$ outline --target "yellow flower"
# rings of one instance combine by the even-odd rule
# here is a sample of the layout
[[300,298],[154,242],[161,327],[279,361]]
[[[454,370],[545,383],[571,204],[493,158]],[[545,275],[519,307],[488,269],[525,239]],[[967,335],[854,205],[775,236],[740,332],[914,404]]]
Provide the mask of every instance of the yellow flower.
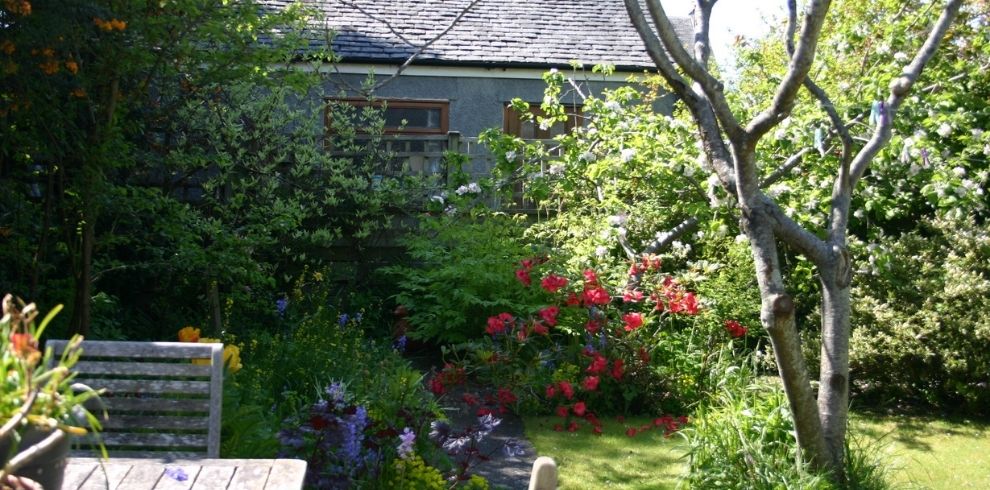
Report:
[[180,342],[196,342],[200,341],[200,329],[192,326],[187,326],[179,330],[178,334],[178,338]]
[[[223,362],[231,374],[232,374],[238,371],[243,367],[240,358],[240,350],[238,346],[231,344],[224,345],[223,354]],[[199,339],[199,343],[222,343],[221,339],[209,338],[204,337]],[[210,361],[207,359],[198,359],[193,361],[194,364],[209,365]]]

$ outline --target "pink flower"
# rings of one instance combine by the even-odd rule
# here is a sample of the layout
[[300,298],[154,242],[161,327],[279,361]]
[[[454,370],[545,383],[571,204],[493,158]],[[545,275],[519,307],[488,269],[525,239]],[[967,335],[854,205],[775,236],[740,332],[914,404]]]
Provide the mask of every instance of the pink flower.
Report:
[[587,409],[586,405],[583,401],[579,401],[573,405],[572,410],[576,416],[581,417],[585,415]]
[[638,290],[626,290],[623,295],[623,301],[628,303],[630,302],[635,303],[639,302],[643,300],[644,296],[642,292]]
[[553,274],[550,274],[541,280],[541,287],[549,293],[555,293],[567,285],[569,281],[564,277]]
[[546,390],[545,393],[547,398],[552,398],[556,396],[557,392],[556,388],[553,384],[546,386]]
[[624,374],[624,361],[621,359],[616,359],[613,364],[611,372],[611,376],[615,379],[620,381]]
[[584,278],[587,285],[592,286],[598,286],[598,280],[597,275],[595,271],[590,269],[586,269],[583,273]]
[[525,286],[529,287],[532,281],[528,269],[517,269],[515,272],[516,278]]
[[699,306],[697,300],[693,292],[687,292],[684,298],[684,308],[687,314],[692,315],[698,314],[699,310]]
[[637,432],[636,428],[631,428],[633,427],[626,429],[626,435],[629,437],[634,437],[637,433]]
[[601,328],[601,324],[594,320],[589,320],[586,324],[586,329],[589,333],[594,334],[598,332]]
[[580,305],[580,298],[574,292],[570,292],[566,300],[566,306],[576,306]]
[[611,300],[610,294],[603,288],[595,286],[591,288],[585,289],[582,295],[582,299],[585,305],[603,305],[608,304]]
[[550,306],[539,310],[539,315],[544,321],[548,326],[555,326],[557,323],[557,316],[559,313],[559,307],[555,306]]
[[636,312],[632,312],[623,315],[622,318],[625,323],[624,328],[628,333],[639,328],[643,325],[643,319],[641,314]]
[[557,407],[556,412],[557,416],[561,417],[563,418],[568,416],[569,414],[569,410],[567,406],[561,406]]
[[586,370],[589,374],[598,374],[606,370],[608,363],[606,358],[600,354],[596,353],[593,360],[589,366]]
[[576,421],[571,421],[567,429],[570,432],[575,432],[577,431],[579,427]]
[[586,391],[595,391],[598,387],[600,380],[599,376],[588,376],[583,379],[582,386]]
[[534,334],[542,335],[544,336],[548,335],[549,330],[546,326],[541,323],[537,322],[533,324],[532,330]]
[[563,395],[568,400],[572,399],[574,395],[574,391],[572,385],[567,381],[560,381],[558,384],[560,391]]
[[487,321],[486,333],[490,335],[496,335],[504,332],[509,329],[509,325],[515,320],[509,313],[502,313],[496,316],[489,317]]

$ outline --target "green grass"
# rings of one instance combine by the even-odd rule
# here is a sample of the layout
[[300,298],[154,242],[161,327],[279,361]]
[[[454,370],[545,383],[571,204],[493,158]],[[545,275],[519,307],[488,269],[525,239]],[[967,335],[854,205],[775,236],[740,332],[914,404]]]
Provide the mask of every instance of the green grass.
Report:
[[526,435],[537,449],[538,454],[553,457],[558,466],[560,490],[620,489],[655,490],[675,488],[679,476],[686,468],[685,460],[681,458],[686,448],[677,434],[665,439],[662,430],[654,429],[629,438],[625,433],[627,427],[638,427],[650,423],[652,419],[644,417],[631,417],[621,424],[614,419],[603,420],[603,434],[599,436],[593,435],[587,425],[582,425],[580,430],[574,433],[553,431],[553,425],[560,423],[560,417],[524,417]]
[[864,437],[865,441],[878,441],[888,463],[893,488],[927,488],[935,490],[947,489],[990,489],[990,423],[922,417],[858,415],[852,421],[852,432]]
[[[653,430],[631,438],[625,435],[625,428],[647,424],[650,419],[637,417],[620,424],[613,419],[604,421],[604,435],[595,437],[586,426],[574,433],[553,431],[553,426],[561,420],[556,417],[525,417],[526,434],[541,455],[553,457],[558,463],[560,490],[607,489],[649,490],[677,488],[679,474],[686,470],[686,460],[681,458],[686,448],[679,436],[664,439],[662,431]],[[879,448],[888,462],[892,488],[923,488],[935,490],[990,488],[990,423],[905,416],[876,416],[859,414],[853,417],[852,430],[871,448]]]

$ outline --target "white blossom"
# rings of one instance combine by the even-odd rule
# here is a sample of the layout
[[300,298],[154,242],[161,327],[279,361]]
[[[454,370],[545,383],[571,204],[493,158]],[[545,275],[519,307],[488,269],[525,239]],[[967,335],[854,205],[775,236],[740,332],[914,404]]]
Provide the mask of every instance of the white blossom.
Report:
[[578,156],[579,161],[588,162],[592,162],[596,160],[597,159],[596,155],[592,152],[590,151],[586,151],[582,153]]
[[983,135],[984,131],[983,129],[979,128],[972,128],[971,130],[970,128],[971,135],[975,138],[979,138]]
[[952,126],[947,123],[942,123],[937,130],[937,134],[944,138],[949,137],[953,131]]
[[915,163],[912,163],[910,167],[908,172],[909,176],[913,177],[919,173],[921,169],[922,168]]
[[516,151],[512,150],[505,152],[505,156],[506,160],[510,161],[514,161],[517,157],[517,155]]
[[864,218],[865,214],[865,212],[861,209],[857,209],[854,213],[854,217],[858,219],[860,219]]
[[634,157],[636,153],[635,149],[628,148],[621,150],[620,157],[623,162],[627,162],[631,161]]
[[540,121],[539,125],[540,129],[545,131],[550,129],[553,125],[553,121],[550,119],[544,119]]
[[620,227],[616,229],[618,234],[621,238],[625,238],[627,235],[627,229],[623,227]]
[[564,164],[552,164],[547,170],[547,174],[552,175],[559,176],[564,174],[565,168]]
[[435,202],[442,204],[444,203],[444,197],[440,195],[435,195],[430,197],[430,201]]
[[748,237],[744,234],[740,234],[735,237],[735,242],[740,244],[748,242]]
[[598,257],[603,257],[607,255],[609,250],[607,247],[603,246],[597,246],[595,250],[595,255]]
[[612,112],[619,112],[621,109],[621,105],[616,101],[612,100],[605,102],[605,108]]
[[953,174],[957,177],[961,178],[965,176],[966,176],[966,171],[963,167],[957,166],[952,169]]
[[625,213],[621,213],[616,215],[610,216],[608,219],[608,223],[612,226],[623,226],[627,221],[628,217]]
[[458,195],[463,195],[469,193],[481,193],[481,188],[476,182],[472,182],[472,183],[458,187],[454,192]]
[[908,61],[909,58],[907,54],[903,52],[897,51],[893,56],[895,60],[899,63],[903,63],[907,61]]

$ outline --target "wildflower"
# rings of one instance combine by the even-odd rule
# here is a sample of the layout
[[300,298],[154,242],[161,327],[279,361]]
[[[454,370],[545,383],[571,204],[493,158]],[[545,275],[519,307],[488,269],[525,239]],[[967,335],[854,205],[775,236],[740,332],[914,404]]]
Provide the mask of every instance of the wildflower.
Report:
[[909,58],[907,54],[903,52],[897,51],[893,56],[894,60],[899,63],[903,63],[907,61],[908,61]]
[[200,338],[200,329],[196,328],[192,326],[186,326],[178,331],[178,338],[180,342],[199,342]]
[[549,293],[555,293],[567,285],[569,281],[565,278],[551,273],[541,280],[541,287]]
[[582,386],[586,391],[594,391],[598,388],[600,380],[599,376],[588,376],[583,379]]
[[620,103],[614,100],[610,100],[605,103],[605,108],[612,112],[617,112],[621,110],[621,107]]
[[559,313],[559,307],[555,306],[550,306],[539,310],[539,316],[543,319],[545,323],[551,327],[557,325],[557,316]]
[[400,443],[397,447],[398,454],[400,458],[405,459],[414,453],[413,445],[415,441],[416,435],[409,427],[405,427],[403,433],[399,435]]
[[650,354],[649,353],[645,348],[641,347],[637,350],[637,354],[639,358],[643,363],[648,364],[651,360]]

